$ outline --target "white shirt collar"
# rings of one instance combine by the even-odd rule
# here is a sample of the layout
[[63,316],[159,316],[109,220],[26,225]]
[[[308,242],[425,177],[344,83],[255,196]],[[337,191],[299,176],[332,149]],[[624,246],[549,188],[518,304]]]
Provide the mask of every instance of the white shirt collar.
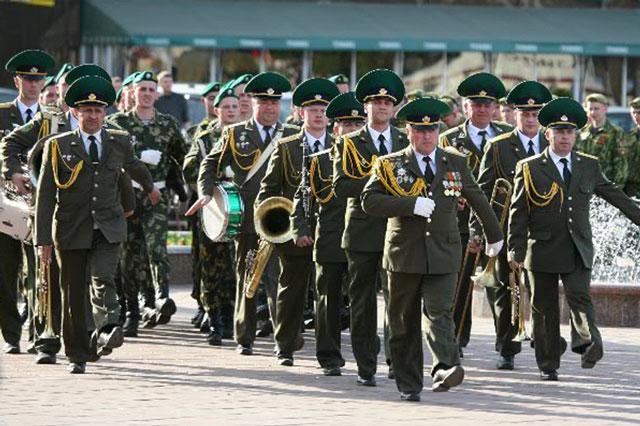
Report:
[[562,177],[562,173],[564,166],[564,164],[559,160],[567,158],[568,162],[568,167],[570,171],[572,163],[571,158],[571,153],[567,154],[567,155],[562,157],[558,155],[549,147],[548,151],[550,159],[552,160],[560,172],[560,173]]
[[309,145],[309,146],[313,151],[316,140],[320,142],[320,146],[318,151],[320,151],[324,150],[325,146],[326,136],[326,132],[320,137],[318,138],[310,134],[305,130],[304,132],[306,140]]
[[24,122],[26,123],[26,110],[29,109],[31,110],[31,117],[33,118],[35,115],[39,110],[39,105],[37,102],[30,106],[28,106],[23,103],[22,103],[20,99],[17,100],[18,107]]
[[[264,130],[264,126],[256,120],[255,121],[256,125],[258,126],[259,132],[263,141],[265,140],[266,136],[266,131]],[[280,123],[276,122],[275,124],[270,126],[270,130],[269,132],[272,138],[272,140],[275,136],[275,129],[279,128]]]
[[432,151],[428,156],[422,154],[412,147],[413,152],[420,168],[424,175],[427,163],[424,160],[425,157],[429,157],[431,160],[430,165],[435,175],[436,159],[436,154],[437,148]]
[[529,141],[533,141],[533,147],[536,154],[540,153],[540,146],[539,142],[540,136],[540,132],[536,133],[535,137],[531,138],[525,135],[518,129],[517,132],[520,139],[526,152],[528,151],[529,147]]
[[487,132],[486,139],[488,140],[489,138],[494,136],[494,132],[493,129],[490,124],[485,128],[482,129],[477,127],[473,125],[471,121],[469,121],[468,124],[468,128],[469,134],[473,137],[477,137],[481,138],[482,136],[478,135],[480,131],[485,131]]
[[83,140],[83,141],[88,142],[88,140],[89,136],[93,136],[96,138],[96,142],[99,143],[101,143],[101,131],[99,131],[93,134],[89,134],[85,132],[81,129],[79,127],[80,134]]
[[391,142],[392,138],[391,133],[391,127],[389,126],[382,132],[380,132],[374,129],[367,125],[368,130],[373,140],[377,147],[378,141],[378,139],[381,133],[385,138],[385,142]]

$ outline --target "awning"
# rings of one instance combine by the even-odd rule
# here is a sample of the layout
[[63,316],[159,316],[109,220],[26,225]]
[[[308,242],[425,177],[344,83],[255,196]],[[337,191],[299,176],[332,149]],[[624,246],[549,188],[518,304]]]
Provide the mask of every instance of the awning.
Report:
[[88,44],[117,44],[159,46],[195,46],[215,48],[254,49],[396,51],[458,51],[542,53],[619,56],[640,56],[640,10],[632,9],[609,10],[586,8],[565,9],[382,4],[245,1],[177,0],[88,0],[82,5],[82,42]]

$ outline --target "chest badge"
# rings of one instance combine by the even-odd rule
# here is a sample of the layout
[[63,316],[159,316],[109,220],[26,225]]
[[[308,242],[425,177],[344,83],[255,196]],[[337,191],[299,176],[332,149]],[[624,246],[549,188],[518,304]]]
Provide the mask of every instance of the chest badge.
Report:
[[461,196],[462,185],[462,181],[460,172],[447,172],[443,180],[444,192],[446,196],[456,197],[457,198]]

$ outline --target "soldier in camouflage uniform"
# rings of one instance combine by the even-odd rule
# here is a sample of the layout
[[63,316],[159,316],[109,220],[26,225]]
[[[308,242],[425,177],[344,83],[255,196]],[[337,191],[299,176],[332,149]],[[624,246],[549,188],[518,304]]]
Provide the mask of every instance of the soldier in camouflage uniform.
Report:
[[636,97],[630,103],[630,113],[634,123],[635,127],[625,134],[624,142],[627,149],[627,160],[629,173],[624,187],[625,193],[631,197],[640,197],[640,97]]
[[628,170],[627,162],[625,158],[625,149],[623,145],[623,131],[608,120],[606,116],[609,104],[607,97],[601,94],[592,94],[586,97],[585,106],[589,119],[588,123],[581,131],[575,149],[598,157],[603,174],[610,180],[623,187],[627,178]]
[[[193,284],[191,296],[197,301],[198,307],[196,315],[190,320],[197,328],[201,327],[205,311],[200,300],[201,267],[199,250],[200,246],[198,223],[198,216],[192,216],[187,218],[192,234],[192,280]],[[196,137],[206,130],[211,126],[215,125],[217,121],[214,105],[215,100],[222,86],[220,82],[211,82],[205,87],[201,93],[201,102],[205,108],[206,116],[200,123],[192,126],[187,131],[187,142],[193,147]],[[203,156],[199,156],[195,168],[195,178],[187,183],[195,185],[197,182],[197,171]],[[190,196],[189,205],[192,205],[197,199],[197,191],[194,186]]]
[[148,167],[152,175],[155,185],[162,193],[162,200],[154,206],[142,191],[137,191],[136,208],[135,214],[128,221],[128,239],[125,245],[124,266],[125,291],[127,292],[127,319],[131,322],[129,330],[131,335],[136,335],[139,312],[137,299],[138,291],[143,291],[149,282],[144,280],[145,268],[149,267],[156,298],[154,315],[149,315],[149,325],[168,323],[176,310],[175,302],[169,298],[169,276],[170,268],[166,246],[168,221],[167,216],[167,180],[172,176],[181,175],[181,168],[186,152],[186,146],[177,122],[169,116],[157,112],[153,106],[157,95],[157,80],[153,72],[145,71],[138,74],[133,82],[136,100],[134,110],[123,114],[117,113],[110,117],[109,121],[130,132],[135,153]]
[[[199,302],[203,306],[208,318],[209,333],[206,340],[212,345],[222,345],[222,337],[227,338],[233,337],[233,301],[235,297],[235,280],[232,256],[232,242],[213,242],[205,235],[199,222],[199,216],[193,215],[196,220],[196,227],[199,241],[197,259],[193,261],[198,264],[200,281],[198,285]],[[189,184],[196,185],[201,162],[220,137],[225,126],[236,123],[238,115],[238,99],[233,89],[225,86],[219,92],[212,104],[219,119],[212,128],[200,132],[194,139],[189,152],[185,158],[183,168],[183,175]]]

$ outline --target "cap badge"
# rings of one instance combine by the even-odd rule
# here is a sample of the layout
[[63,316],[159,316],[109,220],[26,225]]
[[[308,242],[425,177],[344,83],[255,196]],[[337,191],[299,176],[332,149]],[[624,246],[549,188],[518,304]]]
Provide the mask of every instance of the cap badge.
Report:
[[96,99],[96,95],[93,93],[91,93],[90,95],[89,93],[88,100],[93,101],[97,100]]
[[430,123],[431,119],[429,116],[424,116],[423,118],[423,122],[428,123]]
[[568,117],[566,115],[562,115],[560,118],[560,120],[564,122],[568,121]]
[[535,104],[535,100],[533,98],[529,98],[527,102],[529,106],[530,105],[534,105]]
[[273,95],[275,91],[274,90],[273,88],[269,88],[268,87],[267,92],[269,95]]
[[355,109],[351,111],[351,115],[353,116],[357,116],[359,115],[359,111]]
[[479,93],[480,96],[487,96],[487,92],[483,90],[482,89]]
[[382,95],[386,95],[387,93],[387,89],[383,88],[380,88],[379,90],[379,94]]
[[318,100],[322,99],[322,95],[320,94],[316,94],[315,97],[316,100]]
[[30,70],[31,73],[36,73],[38,72],[38,68],[36,67],[32,67]]

